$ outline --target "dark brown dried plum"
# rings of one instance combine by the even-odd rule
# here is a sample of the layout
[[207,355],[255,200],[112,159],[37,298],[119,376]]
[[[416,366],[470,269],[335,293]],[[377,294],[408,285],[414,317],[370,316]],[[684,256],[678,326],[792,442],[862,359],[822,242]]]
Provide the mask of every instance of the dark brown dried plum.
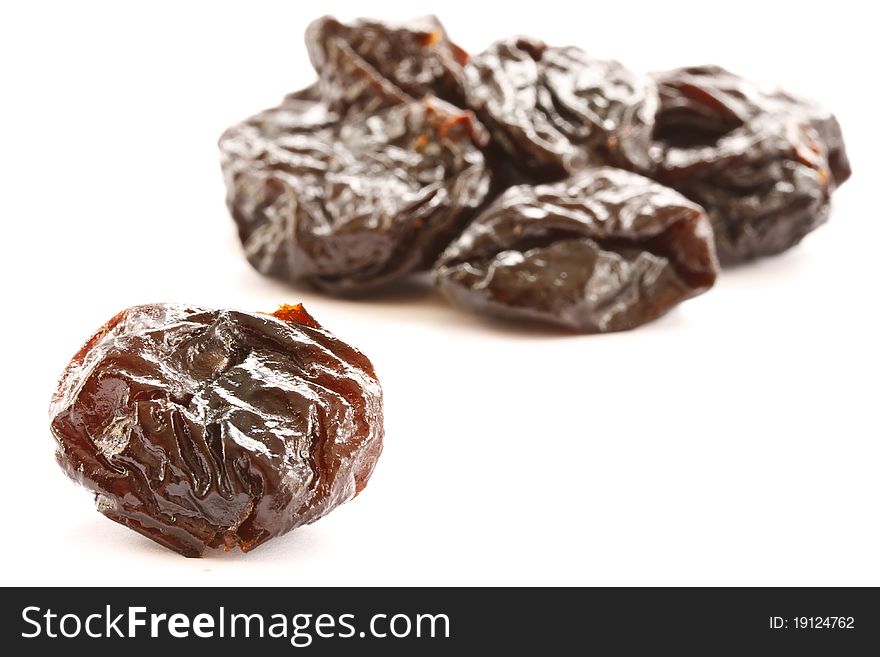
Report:
[[523,185],[510,188],[479,215],[439,258],[434,274],[441,292],[454,304],[482,312],[514,318],[530,318],[558,324],[583,332],[605,332],[629,329],[659,317],[676,304],[709,289],[715,281],[717,265],[709,221],[702,208],[672,190],[639,175],[610,167],[588,168],[562,182],[537,186]]
[[369,360],[322,328],[301,306],[284,306],[271,315],[163,304],[135,306],[116,315],[75,355],[62,377],[50,408],[58,462],[70,477],[94,492],[100,513],[185,556],[199,556],[209,547],[253,549],[267,540],[320,518],[364,489],[382,450],[383,418],[381,389]]
[[484,52],[471,58],[465,69],[468,104],[491,131],[494,140],[509,157],[533,178],[546,181],[560,179],[588,164],[612,164],[617,166],[640,167],[647,165],[651,131],[658,101],[656,87],[651,78],[631,72],[617,61],[594,59],[576,47],[550,48],[540,41],[523,37],[499,41]]
[[679,69],[654,75],[660,90],[661,103],[655,126],[652,169],[644,172],[676,189],[708,209],[715,230],[718,253],[722,263],[728,264],[785,251],[827,219],[831,190],[849,177],[850,169],[838,123],[834,116],[815,104],[778,90],[767,91],[716,66]]
[[405,23],[395,24],[363,19],[344,24],[332,17],[326,16],[315,20],[306,31],[306,41],[312,63],[320,77],[324,96],[335,109],[348,113],[352,107],[361,112],[368,112],[402,98],[422,98],[431,94],[461,106],[464,98],[462,66],[467,59],[467,54],[449,39],[443,27],[436,17],[428,16]]
[[329,292],[352,293],[384,285],[409,273],[430,268],[437,255],[471,217],[489,192],[490,176],[481,149],[489,137],[471,115],[436,99],[410,101],[387,108],[363,120],[342,120],[322,102],[289,96],[280,107],[268,110],[226,131],[220,140],[228,203],[248,259],[259,272],[290,281],[308,282]]

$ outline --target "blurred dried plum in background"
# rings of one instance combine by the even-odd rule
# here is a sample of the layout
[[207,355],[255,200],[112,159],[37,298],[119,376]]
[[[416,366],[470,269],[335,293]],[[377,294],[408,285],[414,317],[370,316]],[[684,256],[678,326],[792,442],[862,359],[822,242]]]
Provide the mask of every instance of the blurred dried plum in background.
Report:
[[839,125],[833,115],[814,103],[777,90],[765,90],[721,68],[707,65],[653,74],[659,85],[661,102],[655,126],[652,166],[643,172],[674,188],[705,207],[711,216],[721,263],[729,264],[778,253],[794,245],[827,219],[831,192],[849,177],[850,170]]
[[280,107],[266,111],[228,130],[221,139],[222,163],[227,185],[228,205],[236,221],[247,258],[262,273],[290,281],[307,282],[327,291],[338,293],[357,292],[382,285],[415,271],[428,270],[439,252],[462,229],[489,192],[490,176],[480,149],[489,137],[471,115],[436,99],[409,101],[383,110],[365,120],[341,120],[320,101],[288,98]]
[[431,94],[463,107],[464,89],[462,66],[468,58],[467,53],[450,41],[444,28],[436,17],[428,16],[397,24],[361,18],[345,25],[329,15],[315,20],[306,30],[306,41],[311,61],[319,76],[324,97],[336,109],[346,112],[353,106],[363,111],[375,110],[391,101],[412,98],[419,99]]
[[300,306],[284,306],[272,315],[154,303],[125,309],[104,325],[74,357],[61,378],[51,406],[51,428],[57,444],[57,460],[68,476],[95,493],[97,508],[102,514],[185,556],[199,556],[208,548],[240,548],[246,552],[270,539],[316,520],[359,493],[366,485],[382,450],[383,412],[381,388],[369,359],[325,330]]
[[632,72],[616,61],[595,59],[577,47],[552,48],[538,40],[520,37],[496,42],[485,51],[472,57],[465,68],[468,104],[488,127],[497,145],[524,171],[537,180],[548,181],[557,180],[586,165],[608,164],[637,167],[647,167],[651,132],[658,102],[655,83],[648,76]]
[[455,305],[494,315],[542,320],[585,332],[623,331],[657,318],[678,303],[710,288],[715,281],[717,266],[709,221],[702,209],[674,191],[637,174],[608,167],[585,169],[569,179],[553,184],[511,187],[478,217],[440,257],[434,273],[442,293]]

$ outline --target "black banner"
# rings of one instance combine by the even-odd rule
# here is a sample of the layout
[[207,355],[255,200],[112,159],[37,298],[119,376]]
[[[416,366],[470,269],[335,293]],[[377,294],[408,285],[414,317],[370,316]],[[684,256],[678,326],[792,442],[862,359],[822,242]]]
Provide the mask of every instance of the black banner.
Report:
[[71,647],[91,655],[119,655],[121,650],[144,648],[178,654],[204,649],[213,655],[238,654],[251,647],[261,654],[335,655],[377,650],[386,655],[447,655],[463,649],[485,648],[517,654],[585,654],[601,647],[603,654],[631,654],[650,646],[653,654],[718,654],[741,649],[743,654],[807,654],[840,655],[875,654],[880,650],[880,599],[876,589],[707,589],[535,589],[307,588],[130,589],[112,588],[75,589],[27,588],[4,590],[2,608],[3,646],[11,646],[16,656],[31,648],[50,653]]

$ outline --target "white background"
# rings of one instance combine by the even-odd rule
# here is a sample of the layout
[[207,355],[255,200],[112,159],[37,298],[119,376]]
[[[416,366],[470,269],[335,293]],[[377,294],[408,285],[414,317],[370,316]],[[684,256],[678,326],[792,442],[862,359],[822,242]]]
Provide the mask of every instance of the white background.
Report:
[[[3,584],[286,584],[880,585],[877,304],[880,172],[877,155],[876,24],[861,3],[739,2],[716,9],[704,0],[692,2],[376,2],[28,3],[0,14],[0,195],[2,218],[2,499],[5,530],[0,561]],[[574,44],[645,70],[709,62],[818,98],[839,114],[856,175],[836,195],[831,221],[786,255],[724,273],[715,289],[648,327],[610,336],[574,336],[497,326],[448,307],[428,289],[410,287],[367,301],[340,301],[264,279],[247,266],[226,209],[215,141],[224,128],[313,80],[301,36],[308,22],[320,14],[403,18],[438,11],[452,37],[473,52],[513,33],[531,33],[557,45]],[[385,387],[386,450],[365,494],[318,522],[244,555],[238,552],[189,561],[98,515],[88,493],[70,483],[54,462],[46,410],[56,379],[70,357],[98,326],[123,307],[155,300],[265,311],[300,300],[327,327],[371,356]]]

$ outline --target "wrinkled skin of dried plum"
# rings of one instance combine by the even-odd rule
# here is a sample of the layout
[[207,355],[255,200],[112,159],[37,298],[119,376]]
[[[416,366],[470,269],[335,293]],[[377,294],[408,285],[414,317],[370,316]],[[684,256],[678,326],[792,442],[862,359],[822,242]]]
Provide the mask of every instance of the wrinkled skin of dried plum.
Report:
[[659,86],[661,102],[655,125],[652,169],[643,171],[704,206],[712,217],[719,257],[725,265],[783,252],[827,220],[831,191],[849,177],[850,169],[839,125],[833,115],[815,104],[778,90],[765,90],[716,66],[683,68],[654,74]]
[[558,180],[587,165],[611,164],[617,166],[640,167],[647,166],[651,132],[658,102],[656,86],[650,78],[630,71],[616,61],[595,59],[576,47],[552,48],[537,40],[522,37],[497,42],[484,52],[472,57],[465,68],[468,104],[492,133],[493,139],[507,156],[517,163],[531,179],[545,181]]
[[94,492],[100,513],[187,557],[200,556],[208,548],[237,546],[246,552],[274,537],[311,522],[358,494],[366,485],[382,449],[383,420],[381,388],[368,358],[325,330],[299,306],[283,306],[273,316],[177,305],[156,304],[130,307],[104,325],[75,356],[63,374],[51,406],[51,429],[57,444],[57,461],[70,477]]
[[369,113],[381,107],[408,99],[420,99],[430,94],[463,107],[464,89],[462,66],[467,59],[467,54],[450,40],[437,17],[427,16],[400,25],[361,18],[345,25],[329,15],[314,21],[306,31],[306,41],[311,61],[319,76],[323,95],[333,108],[346,114],[353,109],[361,113]]
[[535,319],[587,333],[627,330],[659,317],[675,305],[712,287],[716,278],[717,264],[709,221],[703,209],[676,192],[639,175],[609,167],[587,168],[563,182],[536,186],[524,185],[510,188],[479,215],[439,258],[434,275],[441,292],[455,305],[503,317]]
[[436,99],[410,101],[387,108],[364,120],[344,120],[324,103],[301,94],[288,97],[281,106],[262,113],[226,131],[220,141],[228,205],[237,225],[247,259],[259,272],[293,282],[305,282],[331,293],[352,294],[383,286],[410,273],[429,269],[438,254],[468,221],[489,193],[491,178],[481,150],[489,136],[472,115]]

